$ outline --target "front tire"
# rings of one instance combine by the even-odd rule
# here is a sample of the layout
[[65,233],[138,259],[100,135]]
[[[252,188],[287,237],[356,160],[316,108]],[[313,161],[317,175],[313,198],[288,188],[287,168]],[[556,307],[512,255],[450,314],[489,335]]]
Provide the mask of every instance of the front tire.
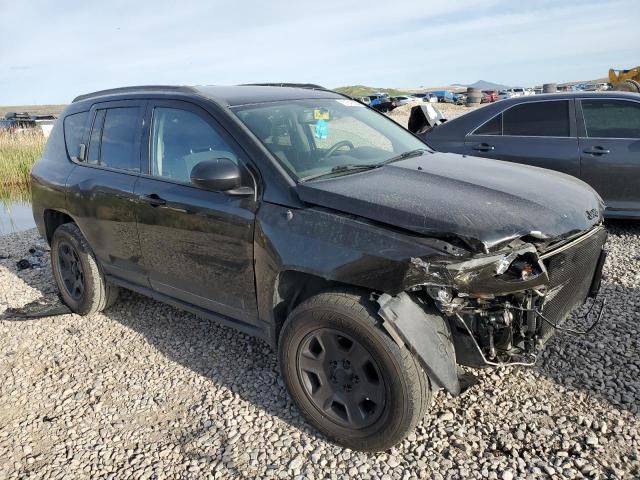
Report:
[[51,243],[51,264],[54,277],[64,303],[75,313],[85,316],[108,308],[117,300],[118,288],[109,284],[99,268],[94,255],[76,224],[67,223],[58,227],[54,232]]
[[291,397],[308,421],[330,439],[343,446],[362,451],[378,451],[390,448],[411,432],[423,417],[430,402],[431,391],[428,379],[416,360],[404,346],[399,346],[382,330],[375,302],[371,301],[366,293],[343,290],[335,290],[317,294],[300,304],[289,316],[281,332],[279,343],[279,359],[285,383]]

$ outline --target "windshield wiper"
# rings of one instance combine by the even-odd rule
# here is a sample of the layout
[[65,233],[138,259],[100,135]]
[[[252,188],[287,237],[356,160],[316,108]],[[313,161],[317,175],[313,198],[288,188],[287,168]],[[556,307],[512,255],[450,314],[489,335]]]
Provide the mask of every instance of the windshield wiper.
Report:
[[300,178],[298,182],[305,182],[311,180],[317,179],[322,177],[329,176],[339,173],[373,169],[378,167],[383,164],[349,164],[347,165],[341,165],[335,166],[329,171],[311,175],[304,177]]
[[424,149],[416,149],[405,152],[380,162],[372,164],[355,164],[339,165],[334,167],[329,171],[303,177],[298,180],[300,182],[304,182],[344,172],[349,172],[375,169],[390,163],[421,155],[428,150]]
[[427,149],[419,149],[411,150],[392,157],[388,159],[378,163],[377,166],[385,165],[391,163],[409,158],[417,156],[421,156],[425,152],[427,152]]

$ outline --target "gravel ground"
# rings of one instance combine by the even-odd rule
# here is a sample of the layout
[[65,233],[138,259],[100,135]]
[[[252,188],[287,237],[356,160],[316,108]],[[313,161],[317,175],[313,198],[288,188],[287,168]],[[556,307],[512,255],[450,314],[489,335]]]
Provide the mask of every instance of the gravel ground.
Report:
[[[609,299],[609,308],[600,327],[587,339],[561,334],[551,340],[536,367],[476,371],[481,382],[456,399],[440,391],[435,397],[431,412],[405,442],[382,454],[362,454],[331,445],[309,428],[289,401],[278,372],[275,353],[262,342],[129,292],[110,311],[84,318],[72,314],[27,321],[0,320],[0,479],[9,478],[337,478],[409,479],[414,478],[640,478],[640,343],[640,223],[613,223],[611,227],[610,256],[606,265],[603,292]],[[29,246],[44,245],[34,230],[0,237],[0,259],[0,312],[55,292],[47,256],[29,258],[43,262],[41,267],[16,272],[16,261],[28,255]]]

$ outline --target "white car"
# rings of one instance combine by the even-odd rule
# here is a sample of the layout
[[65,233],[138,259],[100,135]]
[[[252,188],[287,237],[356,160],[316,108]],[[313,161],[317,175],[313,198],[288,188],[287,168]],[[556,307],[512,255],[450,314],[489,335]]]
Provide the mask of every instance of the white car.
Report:
[[508,99],[517,96],[513,91],[513,89],[509,89],[507,90],[503,90],[499,91],[498,96],[498,100]]
[[517,87],[513,87],[499,92],[498,98],[501,99],[516,97],[534,95],[535,93],[533,89],[527,88]]
[[397,105],[403,105],[416,102],[421,102],[423,98],[420,98],[412,96],[396,96],[395,99]]

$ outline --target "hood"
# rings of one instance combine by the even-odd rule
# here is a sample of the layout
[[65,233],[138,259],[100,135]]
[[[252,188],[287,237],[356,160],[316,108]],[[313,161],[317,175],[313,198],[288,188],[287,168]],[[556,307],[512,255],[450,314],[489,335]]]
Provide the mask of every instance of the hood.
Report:
[[487,252],[512,239],[528,235],[544,240],[561,239],[589,229],[602,221],[603,203],[595,191],[583,182],[571,176],[540,168],[488,159],[436,152],[428,152],[419,157],[397,162],[372,170],[296,185],[297,194],[304,202],[359,216],[429,236],[458,236],[477,249]]

